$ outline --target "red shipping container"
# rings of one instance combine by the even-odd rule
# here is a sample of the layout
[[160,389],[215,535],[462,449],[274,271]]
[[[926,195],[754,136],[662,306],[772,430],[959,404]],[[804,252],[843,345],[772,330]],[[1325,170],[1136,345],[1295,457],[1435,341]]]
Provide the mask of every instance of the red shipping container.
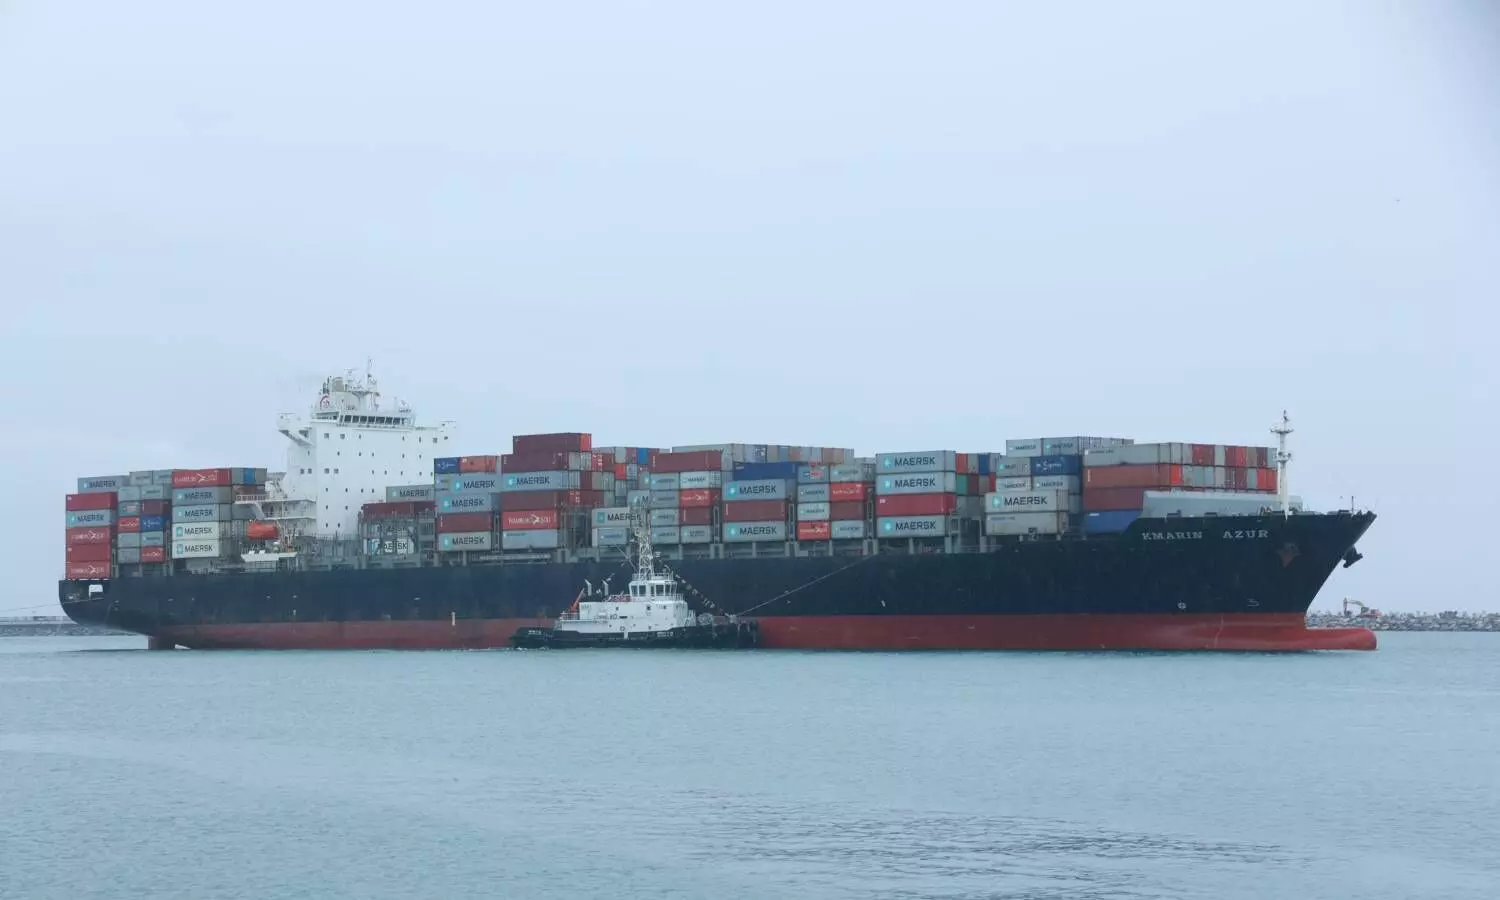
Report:
[[491,512],[445,513],[436,517],[436,533],[447,533],[488,532],[493,530],[494,516]]
[[719,489],[688,489],[679,492],[679,508],[704,508],[711,507],[717,504],[721,493]]
[[172,481],[172,487],[203,487],[228,486],[232,484],[232,477],[231,470],[227,468],[197,470],[173,470]]
[[[609,453],[593,453],[591,458],[592,464],[593,471],[607,471],[612,469],[614,464],[612,456]],[[625,477],[622,475],[617,477]]]
[[866,512],[867,508],[865,501],[854,501],[834,502],[830,504],[830,521],[850,521],[863,520],[867,518]]
[[697,507],[679,508],[679,524],[684,526],[693,525],[713,525],[713,512],[712,505]]
[[1182,481],[1182,466],[1175,464],[1158,464],[1154,465],[1126,465],[1085,467],[1084,488],[1149,487],[1180,485]]
[[557,509],[566,506],[581,505],[583,495],[582,491],[516,491],[502,494],[500,501],[501,507],[508,511]]
[[122,533],[140,533],[140,518],[137,516],[125,516],[119,518],[116,523],[116,529]]
[[466,474],[495,473],[499,471],[499,457],[494,455],[480,455],[478,456],[464,456],[459,458],[459,473]]
[[1278,480],[1279,474],[1277,469],[1273,468],[1264,468],[1260,470],[1258,477],[1259,489],[1265,491],[1273,492],[1278,492]]
[[624,481],[628,476],[628,465],[624,463],[619,463],[614,465],[614,473],[617,481]]
[[166,548],[161,546],[155,546],[153,547],[144,547],[140,548],[140,559],[141,563],[161,563],[166,561]]
[[246,528],[246,539],[251,540],[275,540],[279,535],[279,529],[275,523],[263,521],[249,521]]
[[141,507],[141,514],[144,516],[157,516],[167,514],[169,507],[168,501],[162,500],[144,500],[140,501]]
[[1248,481],[1245,468],[1230,468],[1226,470],[1226,488],[1230,490],[1245,490]]
[[675,473],[699,471],[722,471],[724,467],[724,454],[720,451],[695,451],[697,452],[674,453],[659,452],[652,459],[650,468],[653,473]]
[[117,494],[113,492],[99,492],[101,493],[71,494],[65,496],[65,511],[79,511],[113,509],[117,506]]
[[800,541],[825,540],[831,539],[831,523],[826,521],[798,522],[796,538]]
[[784,500],[756,500],[752,501],[736,501],[723,504],[723,522],[756,522],[783,521],[787,520],[788,502]]
[[569,469],[569,453],[565,451],[534,451],[506,454],[501,457],[500,464],[502,471],[512,473],[521,472],[563,471]]
[[69,563],[84,562],[102,562],[108,564],[112,558],[113,546],[107,542],[100,544],[76,544],[66,546],[65,557]]
[[1233,467],[1245,467],[1247,455],[1245,447],[1232,445],[1226,447],[1225,462],[1226,466]]
[[90,527],[71,528],[66,530],[66,545],[70,546],[77,545],[109,544],[113,537],[112,530],[106,526],[94,526]]
[[1215,449],[1214,445],[1192,444],[1190,447],[1190,460],[1192,465],[1207,466],[1213,466],[1215,463]]
[[517,435],[513,437],[513,452],[519,454],[543,452],[592,452],[591,435],[586,433],[553,433],[549,434]]
[[523,530],[557,530],[559,521],[559,515],[557,510],[531,510],[527,511],[507,511],[500,514],[502,530],[508,531]]
[[1084,511],[1108,511],[1139,510],[1143,508],[1145,491],[1160,489],[1153,487],[1120,487],[1100,488],[1088,487],[1082,491],[1082,507]]
[[970,470],[969,467],[969,458],[970,454],[961,452],[955,453],[955,472],[961,474],[968,474]]
[[[65,578],[71,580],[108,578],[111,574],[111,565],[107,562],[70,562],[66,563]],[[163,548],[151,548],[155,549],[165,549]]]
[[860,482],[834,482],[829,485],[830,489],[829,494],[831,502],[856,501],[862,501],[867,495],[871,487],[870,483]]
[[876,498],[876,515],[881,517],[890,516],[912,516],[945,515],[953,512],[956,507],[957,494],[941,493],[932,494],[883,495]]

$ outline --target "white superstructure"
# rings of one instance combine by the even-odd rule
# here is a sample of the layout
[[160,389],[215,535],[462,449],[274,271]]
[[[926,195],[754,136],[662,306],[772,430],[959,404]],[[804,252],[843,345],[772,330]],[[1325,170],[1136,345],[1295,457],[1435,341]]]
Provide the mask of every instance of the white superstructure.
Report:
[[637,569],[624,594],[609,594],[606,582],[601,599],[592,592],[592,585],[586,586],[586,595],[597,599],[579,601],[554,622],[554,630],[581,635],[631,634],[640,635],[673,631],[693,624],[694,618],[675,578],[666,573],[658,572],[644,508],[633,509],[632,524],[637,546]]
[[383,406],[376,382],[368,371],[362,379],[353,372],[327,378],[307,415],[282,414],[277,427],[290,441],[285,472],[272,474],[260,511],[264,518],[280,522],[285,537],[315,535],[322,538],[356,539],[359,512],[362,504],[384,501],[388,487],[432,481],[435,458],[452,455],[456,424],[418,425],[412,408],[400,402]]

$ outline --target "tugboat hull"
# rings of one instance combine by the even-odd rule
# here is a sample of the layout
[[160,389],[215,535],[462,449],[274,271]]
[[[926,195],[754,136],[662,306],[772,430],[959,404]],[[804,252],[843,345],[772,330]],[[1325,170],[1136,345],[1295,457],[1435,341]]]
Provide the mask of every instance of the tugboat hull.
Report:
[[607,633],[591,633],[531,627],[518,629],[511,639],[511,646],[520,649],[548,649],[620,647],[627,648],[654,648],[745,649],[759,645],[759,628],[754,621],[685,626],[664,631]]

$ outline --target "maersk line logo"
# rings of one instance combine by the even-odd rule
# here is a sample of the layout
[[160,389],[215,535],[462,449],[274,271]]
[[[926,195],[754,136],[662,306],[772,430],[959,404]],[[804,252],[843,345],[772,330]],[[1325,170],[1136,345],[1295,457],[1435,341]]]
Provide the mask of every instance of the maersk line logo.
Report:
[[730,526],[729,531],[729,537],[775,537],[781,532],[777,524],[758,524],[752,525]]
[[530,475],[511,476],[507,477],[506,483],[508,487],[539,485],[551,484],[551,476],[548,474],[528,474]]
[[882,528],[885,533],[894,533],[917,532],[921,531],[930,532],[938,530],[938,522],[930,519],[920,519],[922,520],[896,522],[888,521],[883,523]]
[[903,489],[938,488],[938,479],[934,476],[927,475],[910,477],[886,479],[883,482],[885,489]]
[[443,536],[443,549],[463,548],[467,547],[482,548],[488,543],[488,535],[469,535],[465,536]]
[[918,466],[935,466],[939,463],[936,455],[926,454],[906,455],[887,457],[882,459],[882,468],[910,468]]

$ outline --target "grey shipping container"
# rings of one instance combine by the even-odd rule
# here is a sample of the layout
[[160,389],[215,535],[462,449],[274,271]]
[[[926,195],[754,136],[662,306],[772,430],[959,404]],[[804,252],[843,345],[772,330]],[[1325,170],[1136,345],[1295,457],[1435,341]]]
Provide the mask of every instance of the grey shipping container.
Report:
[[872,481],[874,476],[874,465],[855,463],[841,464],[829,467],[829,480],[833,482],[846,483],[853,482]]
[[499,495],[492,492],[442,492],[436,494],[435,508],[438,514],[465,512],[493,512],[500,508]]
[[915,537],[943,537],[955,530],[957,519],[944,516],[909,516],[905,517],[882,517],[877,520],[876,526],[878,537],[900,539]]
[[822,464],[809,464],[798,467],[797,480],[799,485],[825,484],[831,480],[831,466]]
[[128,476],[121,475],[119,476],[98,476],[79,478],[77,482],[77,488],[76,493],[91,493],[116,492],[121,488],[130,485]]
[[710,525],[694,525],[690,526],[681,526],[680,531],[680,544],[698,544],[713,543],[715,536],[715,528]]
[[171,530],[171,540],[176,541],[193,541],[212,540],[216,541],[229,536],[230,531],[228,523],[214,522],[201,522],[174,524]]
[[1033,479],[1028,476],[1015,476],[1013,477],[1001,477],[996,479],[995,488],[997,492],[1030,491],[1033,487]]
[[830,504],[826,502],[815,502],[811,503],[799,503],[796,508],[796,517],[798,522],[809,521],[827,521],[830,517]]
[[631,522],[631,510],[627,507],[613,507],[611,508],[597,508],[592,511],[594,528],[601,528],[618,527],[627,530]]
[[623,546],[629,543],[629,531],[626,527],[611,526],[593,529],[593,546],[598,547],[604,547]]
[[651,490],[655,491],[660,490],[666,490],[675,491],[680,490],[680,481],[679,474],[675,473],[665,473],[661,474],[651,474],[649,483]]
[[70,511],[66,513],[66,528],[105,526],[111,525],[114,520],[114,512],[110,510],[88,510],[84,511]]
[[1021,512],[1019,513],[993,513],[985,516],[985,534],[992,536],[1036,534],[1058,534],[1068,530],[1069,514],[1057,512]]
[[386,502],[415,501],[434,501],[436,494],[436,486],[428,484],[390,486],[386,487]]
[[642,488],[628,490],[625,497],[626,506],[632,508],[639,504],[650,504],[651,496],[651,491]]
[[723,497],[724,501],[749,500],[785,500],[789,498],[789,481],[781,479],[763,479],[748,481],[733,481],[723,487]]
[[174,470],[154,470],[152,474],[152,485],[170,488],[173,483],[173,474]]
[[233,499],[233,487],[192,487],[175,489],[172,494],[172,503],[176,506],[186,506],[210,504],[224,504],[231,503]]
[[122,548],[139,548],[141,545],[140,534],[137,532],[121,532],[116,535],[116,546]]
[[680,529],[676,526],[659,526],[650,528],[650,534],[653,544],[675,544],[679,543],[680,535]]
[[1030,477],[1032,469],[1030,457],[1008,457],[996,454],[991,456],[990,470],[991,474],[1000,477]]
[[449,491],[453,489],[454,483],[459,480],[462,476],[455,474],[435,474],[433,482],[434,487],[437,492]]
[[503,490],[510,492],[517,491],[568,490],[577,489],[580,484],[580,473],[576,471],[547,471],[541,472],[507,474],[503,476],[504,485]]
[[[677,486],[679,490],[716,488],[722,486],[723,473],[718,471],[680,472]],[[653,476],[653,487],[656,487],[655,476]]]
[[506,489],[505,485],[508,480],[505,476],[493,474],[477,474],[473,475],[462,475],[452,480],[450,490],[454,492],[465,492],[498,493]]
[[116,553],[116,563],[123,565],[139,564],[141,559],[141,552],[139,547],[125,547],[121,546]]
[[165,533],[160,531],[140,532],[140,547],[158,547],[165,546]]
[[842,520],[830,522],[830,538],[836,540],[861,539],[866,538],[866,525],[865,521]]
[[1081,489],[1079,476],[1073,475],[1047,475],[1045,476],[1035,476],[1031,479],[1033,488],[1037,490],[1056,490],[1068,493],[1078,493]]
[[118,504],[116,511],[119,516],[124,517],[130,517],[139,516],[141,505],[139,501],[123,501]]
[[170,501],[173,489],[170,485],[158,485],[146,486],[139,488],[139,499],[144,500],[153,500]]
[[804,503],[829,502],[831,491],[830,484],[826,483],[799,484],[797,488],[797,502]]
[[1069,497],[1066,493],[1053,490],[1024,491],[991,493],[985,496],[985,508],[989,513],[1006,512],[1056,512],[1067,511]]
[[880,474],[912,472],[954,472],[956,465],[956,455],[954,451],[908,451],[881,453],[878,458],[878,467]]
[[648,495],[649,505],[653,508],[666,508],[666,507],[677,508],[679,501],[679,492],[676,490],[651,490]]
[[229,521],[233,518],[231,506],[226,504],[211,504],[179,506],[174,504],[172,508],[172,522],[177,523],[212,521]]
[[[128,501],[139,501],[141,498],[141,487],[133,485],[127,485],[119,489],[117,493],[117,501],[123,502]],[[127,513],[121,513],[123,516]]]
[[442,534],[438,536],[438,549],[444,552],[479,551],[488,551],[493,549],[493,536],[489,531],[480,532],[463,532]]
[[142,486],[154,484],[153,477],[154,473],[148,469],[144,471],[133,471],[128,474],[128,483],[133,486]]
[[754,523],[732,523],[724,526],[724,541],[729,542],[787,541],[788,537],[787,525],[783,522],[758,522]]
[[1008,439],[1005,443],[1005,455],[1011,457],[1027,457],[1043,455],[1043,443],[1041,438],[1026,438],[1024,439]]
[[653,530],[658,527],[675,527],[679,525],[679,509],[652,509],[649,515],[649,525]]
[[521,530],[519,531],[506,531],[502,533],[502,547],[506,550],[549,550],[559,548],[563,543],[563,535],[557,530]]
[[956,493],[956,474],[950,471],[945,472],[932,472],[883,474],[876,480],[876,493],[891,495],[900,494],[923,494]]

